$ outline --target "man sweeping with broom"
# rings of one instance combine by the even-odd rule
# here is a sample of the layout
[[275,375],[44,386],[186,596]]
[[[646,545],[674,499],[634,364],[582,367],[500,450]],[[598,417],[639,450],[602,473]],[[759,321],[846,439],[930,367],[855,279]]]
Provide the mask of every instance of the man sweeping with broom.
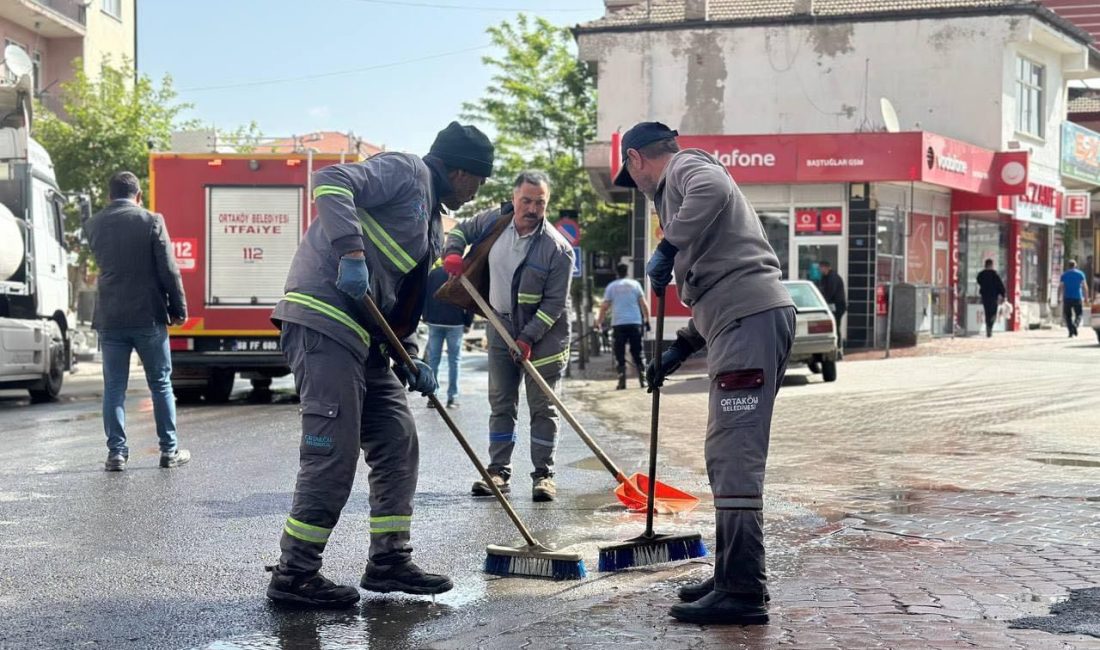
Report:
[[716,509],[717,543],[714,578],[682,589],[679,597],[687,602],[673,606],[669,614],[681,621],[710,624],[760,624],[768,622],[762,508],[762,493],[774,399],[783,379],[795,332],[795,308],[781,281],[780,265],[757,216],[725,169],[714,157],[698,149],[679,150],[675,132],[659,122],[644,122],[632,127],[622,138],[622,167],[614,183],[639,189],[654,202],[665,235],[645,268],[655,292],[662,296],[675,271],[680,300],[692,310],[692,318],[668,350],[648,364],[647,379],[651,386],[676,370],[690,355],[706,346],[708,371],[711,382],[705,457]]
[[[428,271],[442,249],[441,205],[456,209],[473,198],[492,172],[494,149],[487,137],[474,127],[453,122],[439,134],[425,158],[389,151],[358,163],[334,165],[315,173],[313,197],[319,212],[294,256],[286,285],[287,292],[272,316],[281,329],[281,341],[301,398],[302,430],[299,470],[292,508],[282,530],[280,562],[274,567],[266,595],[275,602],[307,607],[348,607],[360,600],[356,587],[339,585],[320,574],[323,552],[352,488],[361,449],[370,470],[370,554],[360,585],[369,591],[435,595],[453,588],[448,577],[423,571],[411,561],[410,529],[418,471],[418,437],[402,384],[430,396],[438,386],[427,364],[417,359],[416,328],[424,302]],[[378,315],[365,309],[368,295]],[[391,369],[391,360],[400,357],[403,362]]]

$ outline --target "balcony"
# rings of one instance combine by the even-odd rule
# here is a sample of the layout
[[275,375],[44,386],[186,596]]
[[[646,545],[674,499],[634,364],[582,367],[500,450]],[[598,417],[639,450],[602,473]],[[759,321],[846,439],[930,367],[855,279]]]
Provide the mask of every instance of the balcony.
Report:
[[86,3],[81,0],[1,0],[0,5],[0,19],[6,19],[46,38],[72,38],[83,37],[86,32]]

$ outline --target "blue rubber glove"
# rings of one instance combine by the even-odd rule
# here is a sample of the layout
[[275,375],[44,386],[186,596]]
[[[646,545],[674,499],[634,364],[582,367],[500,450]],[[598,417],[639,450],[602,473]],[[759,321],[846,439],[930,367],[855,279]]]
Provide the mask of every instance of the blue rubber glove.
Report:
[[340,257],[338,274],[336,285],[339,290],[357,300],[361,299],[370,292],[369,273],[365,258],[345,257]]
[[653,388],[662,386],[665,378],[675,372],[691,354],[676,342],[672,345],[661,355],[660,360],[662,370],[660,379],[658,381],[657,374],[656,359],[651,359],[647,365],[646,370],[646,381],[648,388],[648,392],[652,392]]
[[662,240],[646,265],[646,273],[650,279],[652,287],[656,295],[663,296],[666,286],[671,282],[675,256],[678,250],[666,240]]
[[402,364],[398,366],[394,369],[402,383],[406,384],[410,392],[419,392],[425,396],[434,394],[438,388],[438,382],[427,363],[419,359],[414,359],[414,364],[417,369],[416,375],[414,377],[406,365]]

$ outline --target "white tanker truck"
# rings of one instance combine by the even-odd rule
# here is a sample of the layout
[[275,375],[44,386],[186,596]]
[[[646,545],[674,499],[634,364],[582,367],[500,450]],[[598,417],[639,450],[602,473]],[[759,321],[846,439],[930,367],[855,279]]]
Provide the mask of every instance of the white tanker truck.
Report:
[[34,401],[50,401],[59,397],[66,370],[71,369],[70,285],[68,275],[68,254],[64,243],[63,206],[68,202],[58,187],[52,162],[46,150],[30,137],[32,84],[26,55],[10,46],[4,52],[4,65],[0,66],[0,389],[27,389]]

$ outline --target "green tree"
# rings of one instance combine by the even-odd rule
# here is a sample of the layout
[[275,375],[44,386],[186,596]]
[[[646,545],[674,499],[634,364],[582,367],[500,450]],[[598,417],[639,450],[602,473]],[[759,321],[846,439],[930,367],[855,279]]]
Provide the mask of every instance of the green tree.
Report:
[[[61,87],[62,115],[54,114],[39,103],[32,133],[52,156],[59,184],[64,192],[83,192],[90,196],[95,211],[107,204],[107,183],[111,175],[120,170],[132,170],[145,184],[148,174],[148,153],[150,149],[167,146],[172,130],[195,127],[195,122],[181,120],[181,114],[191,108],[190,104],[179,102],[170,77],[166,75],[158,86],[146,74],[133,79],[131,63],[127,60],[118,68],[105,61],[98,79],[92,80],[84,72],[79,60],[73,62],[75,76]],[[74,232],[79,226],[78,216],[72,215],[66,224],[67,231]]]
[[568,29],[557,26],[544,19],[520,14],[512,21],[505,21],[486,30],[498,53],[484,57],[482,62],[494,71],[491,82],[480,101],[463,104],[463,118],[492,127],[496,134],[497,163],[494,175],[469,210],[482,209],[511,198],[511,180],[523,169],[541,169],[551,177],[551,217],[556,220],[558,209],[576,209],[584,230],[584,245],[588,250],[605,252],[616,256],[628,253],[629,223],[627,210],[611,206],[599,199],[583,166],[584,146],[596,136],[596,92],[593,73],[589,66],[577,60],[573,36]]

